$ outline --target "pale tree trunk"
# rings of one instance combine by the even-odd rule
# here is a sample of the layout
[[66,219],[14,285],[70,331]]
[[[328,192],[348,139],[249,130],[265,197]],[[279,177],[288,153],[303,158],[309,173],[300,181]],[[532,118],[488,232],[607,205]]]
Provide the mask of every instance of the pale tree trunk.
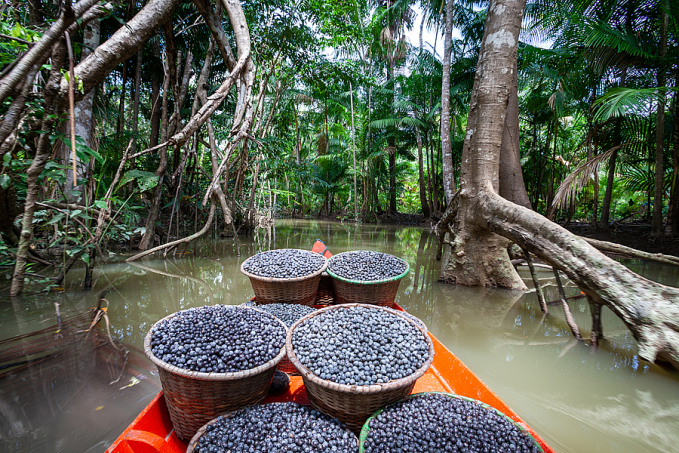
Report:
[[[94,122],[93,107],[95,90],[92,90],[75,104],[75,128],[76,136],[81,137],[87,146],[92,147],[94,143]],[[100,23],[97,19],[87,25],[84,30],[83,45],[81,58],[84,59],[96,49],[100,42]],[[73,180],[73,171],[66,171],[66,182],[64,188],[69,202],[76,202],[79,197],[84,200],[86,195],[85,191],[86,185],[75,187]],[[76,155],[76,171],[78,179],[85,179],[87,170],[87,162],[83,162]],[[72,166],[71,159],[71,148],[65,144],[61,147],[63,165],[70,167]],[[70,126],[70,121],[65,121],[65,131],[69,130]],[[85,200],[82,204],[88,204]]]
[[416,130],[416,136],[418,151],[418,176],[419,188],[420,200],[423,213],[424,217],[427,218],[431,217],[431,213],[428,202],[423,169],[423,147],[421,133],[418,127]]
[[[664,169],[663,162],[666,94],[662,92],[658,104],[657,110],[655,168],[655,180],[651,237],[656,237],[664,234],[662,210],[663,204],[663,191]],[[666,0],[661,3],[661,33],[659,53],[659,57],[663,58],[666,54],[667,48],[669,17],[667,13],[669,6],[668,1]],[[658,69],[657,80],[658,88],[662,90],[665,88],[667,75],[664,65]]]
[[[134,140],[131,150],[131,154],[133,155],[137,152],[138,132],[138,122],[142,73],[143,53],[143,48],[138,51],[137,55],[135,73],[135,91],[133,101],[132,132]],[[133,158],[130,162],[130,169],[135,169],[135,162]]]
[[441,116],[442,167],[443,185],[445,200],[447,205],[451,203],[453,197],[456,191],[453,166],[451,143],[451,131],[450,124],[451,120],[450,105],[450,79],[452,48],[453,6],[453,0],[446,0],[446,26],[445,30],[442,81]]
[[510,92],[502,139],[500,154],[499,185],[499,195],[506,199],[521,206],[531,209],[531,203],[526,191],[520,160],[519,125],[518,84],[518,70],[516,62],[513,69],[513,79]]
[[639,343],[639,357],[653,362],[658,356],[669,359],[677,366],[679,361],[679,290],[649,281],[604,255],[585,241],[533,211],[508,201],[498,195],[500,150],[523,10],[525,6],[525,0],[492,0],[489,6],[472,98],[462,162],[460,192],[448,208],[440,229],[446,229],[448,239],[453,233],[452,252],[447,250],[448,260],[442,264],[442,279],[470,285],[524,288],[522,280],[509,275],[509,259],[501,241],[511,241],[566,274],[594,303],[607,306],[625,323]]

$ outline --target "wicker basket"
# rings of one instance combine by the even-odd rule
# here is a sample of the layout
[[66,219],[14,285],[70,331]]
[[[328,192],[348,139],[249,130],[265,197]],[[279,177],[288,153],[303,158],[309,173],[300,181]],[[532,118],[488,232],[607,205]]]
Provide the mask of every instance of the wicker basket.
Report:
[[[517,423],[506,415],[493,407],[478,400],[473,399],[450,393],[442,392],[423,392],[420,393],[409,395],[402,399],[401,401],[406,399],[415,398],[422,395],[429,394],[442,394],[454,398],[477,403],[486,408],[496,413],[510,422],[514,425],[521,431],[528,435],[533,440],[534,444],[538,449],[538,451],[544,453],[544,451],[537,441],[533,437],[523,426]],[[365,453],[365,443],[369,434],[370,429],[369,425],[371,420],[378,416],[386,408],[382,408],[378,410],[366,420],[361,430],[359,438],[359,453]]]
[[359,306],[379,310],[387,310],[380,306],[360,304],[350,304],[323,308],[300,319],[289,329],[286,341],[286,347],[289,359],[301,374],[311,405],[321,411],[344,422],[355,433],[359,432],[365,421],[369,417],[377,410],[390,403],[400,400],[411,392],[417,379],[423,375],[431,365],[434,355],[434,348],[431,339],[424,329],[420,328],[415,322],[398,312],[389,310],[393,314],[400,317],[418,328],[425,338],[429,347],[429,357],[422,366],[412,375],[383,384],[366,385],[362,386],[340,384],[327,380],[322,379],[314,374],[299,361],[292,347],[292,335],[296,327],[310,318],[330,310],[346,309]]
[[[324,260],[322,267],[313,273],[302,277],[290,278],[278,278],[257,276],[246,271],[244,267],[246,260],[241,264],[241,272],[249,278],[258,304],[283,303],[293,303],[311,306],[314,304],[315,299],[322,273],[326,270],[327,264],[327,259],[321,255]],[[307,250],[303,250],[305,253],[314,253]]]
[[156,325],[175,316],[176,313],[164,318],[154,324],[146,335],[144,342],[144,351],[151,361],[157,366],[162,387],[173,427],[178,437],[182,439],[190,439],[202,425],[223,413],[261,402],[266,397],[276,366],[287,353],[284,346],[276,357],[264,364],[249,370],[226,373],[205,373],[182,369],[158,359],[151,350],[151,336]]
[[[350,280],[333,273],[328,266],[327,273],[332,277],[335,290],[335,303],[340,304],[357,303],[392,307],[396,296],[401,279],[407,275],[410,270],[409,264],[404,261],[406,265],[406,270],[400,275],[386,279],[374,281],[370,281]],[[340,256],[342,253],[334,256]]]
[[276,369],[289,375],[297,376],[301,374],[298,371],[286,355],[277,366]]
[[[229,418],[234,415],[235,411],[231,411],[222,415],[221,417],[217,417],[204,425],[198,430],[190,441],[186,453],[193,453],[196,447],[199,443],[201,437],[206,431],[208,426],[218,421],[220,418],[225,417]],[[357,446],[358,444],[358,437],[354,436]],[[270,404],[287,404],[285,403],[267,403]]]
[[335,291],[332,277],[328,276],[327,271],[322,274],[320,281],[314,305],[332,305],[336,303]]

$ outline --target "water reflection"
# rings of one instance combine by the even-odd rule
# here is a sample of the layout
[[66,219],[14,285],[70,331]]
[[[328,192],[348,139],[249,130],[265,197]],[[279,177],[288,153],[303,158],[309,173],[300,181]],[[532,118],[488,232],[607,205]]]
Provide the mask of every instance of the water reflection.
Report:
[[[250,255],[272,248],[309,248],[315,239],[322,239],[333,253],[361,249],[389,252],[408,261],[412,269],[400,286],[397,303],[425,321],[431,331],[473,370],[559,452],[600,452],[679,451],[679,374],[638,360],[634,339],[621,322],[606,309],[603,314],[605,340],[597,350],[572,339],[559,305],[550,305],[550,316],[542,317],[534,292],[524,292],[447,286],[437,283],[440,263],[435,260],[436,238],[428,231],[414,227],[361,226],[311,221],[278,221],[275,227],[259,231],[250,239],[208,241],[192,245],[181,258],[106,265],[96,270],[93,292],[80,292],[82,273],[73,272],[66,283],[70,291],[60,294],[26,296],[22,301],[0,300],[0,337],[5,338],[39,329],[54,318],[54,302],[60,302],[63,313],[80,313],[95,305],[102,292],[110,303],[109,316],[114,337],[122,339],[129,349],[138,351],[149,326],[162,317],[185,308],[207,304],[239,304],[254,296],[248,280],[240,272],[240,263]],[[137,373],[145,378],[142,384],[125,387],[127,381],[111,387],[107,376],[86,375],[90,398],[77,393],[68,404],[77,404],[77,409],[59,409],[39,416],[46,428],[40,432],[11,430],[0,424],[2,451],[102,451],[154,395],[158,381],[145,358],[137,353]],[[624,263],[648,277],[674,286],[679,282],[679,268],[631,261]],[[35,404],[46,392],[10,390],[1,379],[2,402],[13,407]],[[577,298],[570,300],[571,311],[585,338],[589,337],[590,317],[587,299]],[[51,390],[59,398],[68,398],[83,381],[65,373]],[[551,270],[539,270],[547,299],[555,302],[559,295]],[[108,410],[108,431],[100,427],[93,416],[98,405]],[[579,290],[565,281],[567,297],[579,296]],[[533,287],[529,276],[524,270],[520,271],[529,288]],[[64,421],[67,412],[73,421]]]

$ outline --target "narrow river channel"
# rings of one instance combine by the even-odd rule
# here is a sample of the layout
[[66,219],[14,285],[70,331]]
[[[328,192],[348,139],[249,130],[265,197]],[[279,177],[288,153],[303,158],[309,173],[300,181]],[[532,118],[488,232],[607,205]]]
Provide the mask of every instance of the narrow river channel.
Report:
[[[41,358],[7,372],[0,368],[0,452],[103,452],[159,390],[158,373],[142,352],[143,337],[155,321],[178,310],[208,304],[241,304],[254,296],[249,281],[239,271],[243,259],[270,248],[310,248],[315,239],[322,239],[333,253],[361,249],[388,252],[409,261],[411,272],[401,283],[396,303],[424,321],[431,332],[441,340],[558,452],[586,453],[679,452],[679,373],[639,360],[634,339],[621,322],[606,308],[603,315],[605,340],[598,350],[573,340],[559,306],[550,306],[551,314],[543,320],[534,291],[526,292],[457,287],[437,283],[440,264],[435,260],[436,239],[428,230],[412,227],[390,227],[284,220],[250,238],[205,241],[191,248],[181,257],[143,261],[139,264],[115,263],[96,268],[94,290],[81,292],[83,273],[72,270],[64,293],[40,291],[40,285],[30,286],[28,296],[12,300],[0,292],[0,363],[12,363],[13,352],[32,348],[41,353]],[[89,319],[74,317],[97,305],[100,295],[104,298],[112,337],[123,340],[128,354],[111,347],[106,338],[105,324],[95,348],[87,332]],[[679,268],[630,261],[624,263],[649,278],[671,286],[679,286]],[[586,298],[572,299],[571,309],[584,337],[589,338],[590,318]],[[548,300],[556,300],[558,293],[550,270],[539,271]],[[580,292],[570,283],[566,288],[567,296],[577,296]],[[532,290],[529,274],[522,267],[521,274]],[[59,320],[55,313],[55,303],[59,304]]]

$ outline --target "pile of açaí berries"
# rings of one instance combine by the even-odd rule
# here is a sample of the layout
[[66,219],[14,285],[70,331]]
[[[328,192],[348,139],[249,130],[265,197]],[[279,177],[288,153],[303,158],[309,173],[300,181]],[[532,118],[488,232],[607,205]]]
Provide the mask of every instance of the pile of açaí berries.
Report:
[[286,331],[285,327],[271,314],[247,308],[217,305],[189,309],[179,312],[174,316],[159,323],[155,327],[151,337],[151,350],[158,359],[182,369],[208,373],[218,373],[237,372],[251,369],[264,364],[276,357],[284,346]]
[[409,376],[422,367],[429,357],[428,344],[422,332],[411,323],[397,315],[381,309],[358,306],[344,309],[335,309],[324,312],[305,320],[294,329],[292,337],[292,347],[300,362],[318,377],[340,384],[351,385],[366,385],[381,384]]
[[243,264],[243,270],[251,274],[262,277],[289,279],[303,277],[312,274],[322,268],[325,261],[323,255],[308,251],[293,249],[277,249],[256,254],[246,260]]
[[225,417],[220,418],[206,428],[206,432],[202,435],[195,450],[196,453],[254,452],[281,453],[305,452],[354,453],[358,451],[358,443],[356,437],[339,421],[311,408],[294,403],[274,403],[247,407]]
[[338,276],[349,280],[364,281],[379,281],[399,276],[405,272],[407,268],[406,262],[392,255],[379,252],[361,250],[342,253],[334,256],[328,260],[328,269],[334,274]]
[[532,438],[503,416],[475,401],[469,401],[442,394],[423,394],[389,406],[376,416],[369,420],[369,431],[364,446],[365,453],[418,453],[459,452],[480,453],[484,452],[505,453],[537,453],[541,451]]

